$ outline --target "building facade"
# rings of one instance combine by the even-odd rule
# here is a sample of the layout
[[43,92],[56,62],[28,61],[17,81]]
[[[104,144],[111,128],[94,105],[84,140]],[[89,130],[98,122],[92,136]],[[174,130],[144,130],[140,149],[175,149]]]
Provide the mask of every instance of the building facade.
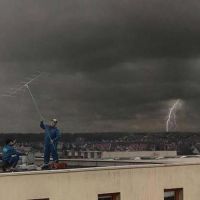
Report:
[[23,172],[11,173],[4,173],[0,174],[0,199],[4,200],[81,200],[160,200],[199,200],[200,196],[200,163],[181,163],[177,164],[149,164],[122,166],[100,167],[77,169],[70,169],[50,171]]

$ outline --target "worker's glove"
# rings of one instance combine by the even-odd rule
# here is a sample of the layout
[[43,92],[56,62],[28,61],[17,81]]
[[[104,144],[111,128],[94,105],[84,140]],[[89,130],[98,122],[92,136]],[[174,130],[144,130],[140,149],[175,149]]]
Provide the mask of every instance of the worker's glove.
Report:
[[46,120],[42,117],[40,117],[40,121],[43,122]]
[[52,145],[54,141],[51,139],[50,141]]

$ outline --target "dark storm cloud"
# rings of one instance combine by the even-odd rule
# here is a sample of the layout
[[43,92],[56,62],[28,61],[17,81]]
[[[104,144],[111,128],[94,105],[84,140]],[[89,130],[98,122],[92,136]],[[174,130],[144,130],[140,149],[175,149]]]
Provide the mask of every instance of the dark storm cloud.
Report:
[[108,67],[121,61],[133,60],[145,57],[161,57],[194,56],[198,55],[199,39],[199,30],[198,25],[200,21],[199,6],[198,1],[187,2],[181,1],[158,1],[154,0],[148,1],[87,1],[61,1],[57,2],[49,1],[24,1],[11,3],[3,1],[1,3],[1,16],[0,20],[1,30],[1,59],[16,60],[63,60],[77,66],[75,67],[94,68],[93,64]]
[[[180,99],[184,102],[182,112],[178,111],[180,116],[180,130],[188,130],[191,125],[184,125],[184,121],[195,119],[191,129],[196,131],[199,127],[198,122],[200,111],[199,107],[200,99],[200,71],[199,67],[200,61],[199,57],[200,51],[200,15],[199,11],[200,5],[199,1],[189,1],[177,0],[173,1],[159,0],[125,0],[121,1],[111,0],[87,0],[83,1],[79,0],[59,1],[48,0],[36,1],[8,1],[0,0],[0,80],[2,93],[37,70],[48,72],[49,76],[42,77],[30,86],[44,115],[51,117],[56,115],[62,122],[63,129],[67,131],[86,131],[127,130],[132,131],[150,130],[154,131],[163,130],[169,107],[173,104],[173,100]],[[1,129],[7,131],[16,130],[27,131],[34,130],[38,119],[29,96],[25,93],[17,95],[18,100],[1,100],[2,112],[0,116],[3,125],[11,121],[14,126],[7,126]],[[24,128],[21,125],[24,120],[28,122]],[[184,116],[189,112],[189,118]]]

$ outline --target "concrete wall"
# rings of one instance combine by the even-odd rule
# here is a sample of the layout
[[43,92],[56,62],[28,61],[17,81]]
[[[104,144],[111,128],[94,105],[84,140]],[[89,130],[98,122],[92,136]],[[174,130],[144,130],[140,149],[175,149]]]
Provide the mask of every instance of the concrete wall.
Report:
[[184,200],[199,200],[200,196],[200,164],[190,165],[182,165],[168,166],[164,165],[156,166],[152,165],[146,166],[134,166],[112,167],[95,169],[95,168],[90,169],[68,170],[60,171],[24,173],[0,174],[0,200],[22,200],[42,198],[48,197],[52,200],[97,200],[97,194],[117,192],[121,192],[121,200],[164,200],[164,189],[177,188],[184,188]]
[[175,157],[177,156],[177,152],[175,151],[119,151],[117,152],[102,152],[102,158],[127,158],[144,157]]

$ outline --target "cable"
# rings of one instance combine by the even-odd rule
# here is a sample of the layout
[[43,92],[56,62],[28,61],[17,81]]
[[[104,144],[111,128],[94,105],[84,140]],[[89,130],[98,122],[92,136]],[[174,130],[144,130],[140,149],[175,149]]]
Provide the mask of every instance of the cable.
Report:
[[31,97],[34,105],[38,114],[39,114],[41,120],[44,120],[44,118],[41,113],[39,109],[38,105],[30,89],[28,84],[25,84],[25,86],[28,90]]
[[[28,90],[31,97],[34,105],[38,114],[39,114],[41,120],[45,120],[45,119],[42,115],[40,111],[37,103],[32,93],[28,84],[25,84],[25,86]],[[51,143],[52,139],[50,136],[48,129],[46,129],[46,130],[48,134],[47,134],[50,140],[51,144],[52,144],[55,151],[56,151],[56,148],[53,142],[52,141]]]

